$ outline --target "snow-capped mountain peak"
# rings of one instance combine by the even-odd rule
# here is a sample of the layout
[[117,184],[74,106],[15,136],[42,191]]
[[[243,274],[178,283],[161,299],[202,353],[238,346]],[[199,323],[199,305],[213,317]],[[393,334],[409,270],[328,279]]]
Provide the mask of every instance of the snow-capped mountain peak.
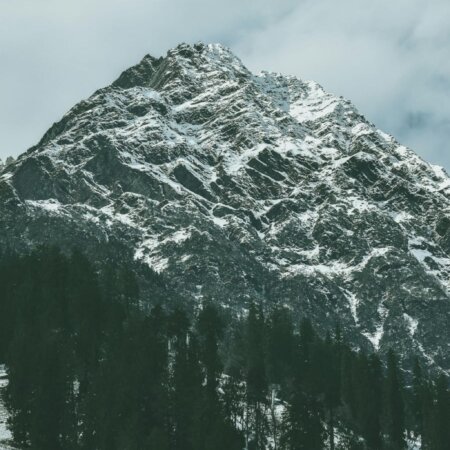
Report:
[[78,244],[98,262],[119,261],[133,263],[140,274],[143,293],[152,291],[145,273],[147,267],[159,273],[168,295],[175,293],[191,305],[206,297],[239,310],[251,301],[287,304],[300,315],[308,315],[325,330],[340,323],[346,335],[358,345],[382,351],[393,345],[405,355],[415,352],[437,369],[449,371],[450,319],[450,180],[443,169],[429,164],[365,119],[349,101],[329,93],[316,83],[274,73],[252,74],[230,50],[218,44],[180,44],[161,59],[146,55],[138,64],[123,72],[116,81],[75,106],[45,134],[39,143],[0,173],[0,214],[1,242],[23,250],[37,243],[55,243],[66,249]]

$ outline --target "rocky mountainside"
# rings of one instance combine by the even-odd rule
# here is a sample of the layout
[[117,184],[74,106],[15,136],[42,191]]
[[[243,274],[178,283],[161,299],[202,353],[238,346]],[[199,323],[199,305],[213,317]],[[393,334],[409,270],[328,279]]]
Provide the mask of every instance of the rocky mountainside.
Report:
[[165,288],[193,306],[203,298],[210,298],[238,311],[251,301],[286,304],[300,315],[307,315],[325,331],[340,323],[345,335],[359,346],[385,351],[392,346],[405,357],[414,352],[436,368],[450,373],[450,180],[442,168],[430,164],[367,121],[348,100],[327,93],[317,83],[272,73],[252,74],[232,52],[220,45],[182,44],[158,59],[149,56],[120,75],[116,81],[75,106],[45,134],[40,142],[0,172],[0,244],[21,251],[40,243],[53,243],[67,249],[77,244],[100,264],[116,261],[133,263],[142,280],[143,304],[151,297],[145,272],[146,266],[159,273]]

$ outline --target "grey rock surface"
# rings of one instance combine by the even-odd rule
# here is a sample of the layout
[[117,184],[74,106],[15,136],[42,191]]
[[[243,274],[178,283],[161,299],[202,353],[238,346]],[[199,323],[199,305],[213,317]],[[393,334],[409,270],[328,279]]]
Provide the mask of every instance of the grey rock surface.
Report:
[[339,323],[346,337],[357,346],[382,352],[393,346],[406,360],[415,353],[436,370],[450,373],[450,180],[442,168],[431,165],[367,121],[349,101],[326,92],[317,83],[272,73],[252,74],[234,54],[220,45],[182,44],[158,59],[148,56],[120,76],[116,81],[75,106],[43,136],[41,142],[0,171],[0,245],[22,251],[41,243],[57,244],[66,250],[77,244],[99,264],[118,261],[132,265],[140,275],[143,306],[154,301],[145,268],[159,273],[167,296],[174,295],[193,307],[204,297],[238,311],[247,307],[250,301],[287,304],[299,317],[310,316],[322,331],[333,328]]

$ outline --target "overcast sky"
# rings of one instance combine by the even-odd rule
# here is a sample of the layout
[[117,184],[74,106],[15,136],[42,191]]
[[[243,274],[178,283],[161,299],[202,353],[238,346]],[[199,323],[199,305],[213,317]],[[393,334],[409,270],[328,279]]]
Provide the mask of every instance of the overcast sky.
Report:
[[0,157],[19,154],[38,141],[49,126],[63,115],[71,106],[97,89],[110,83],[127,67],[137,62],[147,53],[159,56],[180,42],[220,42],[232,48],[249,68],[257,72],[263,69],[297,75],[304,79],[313,79],[335,94],[342,95],[352,100],[367,118],[430,161],[445,166],[450,173],[450,0],[444,0],[195,0],[0,0]]

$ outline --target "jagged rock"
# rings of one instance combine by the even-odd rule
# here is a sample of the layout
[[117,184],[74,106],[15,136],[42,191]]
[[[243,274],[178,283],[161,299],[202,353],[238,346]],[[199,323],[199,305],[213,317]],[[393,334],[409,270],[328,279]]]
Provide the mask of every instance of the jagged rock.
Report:
[[347,337],[358,346],[384,351],[393,346],[406,360],[415,352],[437,370],[450,371],[450,181],[444,170],[427,162],[367,121],[348,100],[327,93],[316,83],[274,73],[251,74],[237,57],[221,45],[181,44],[162,58],[145,57],[140,63],[124,72],[114,83],[78,104],[47,132],[39,144],[2,169],[0,176],[0,244],[22,251],[39,243],[52,243],[68,249],[77,244],[100,265],[116,261],[133,265],[141,276],[143,303],[155,300],[144,272],[149,267],[160,273],[166,293],[193,305],[208,297],[237,311],[247,307],[249,301],[288,304],[299,316],[309,315],[323,332],[339,323]]

